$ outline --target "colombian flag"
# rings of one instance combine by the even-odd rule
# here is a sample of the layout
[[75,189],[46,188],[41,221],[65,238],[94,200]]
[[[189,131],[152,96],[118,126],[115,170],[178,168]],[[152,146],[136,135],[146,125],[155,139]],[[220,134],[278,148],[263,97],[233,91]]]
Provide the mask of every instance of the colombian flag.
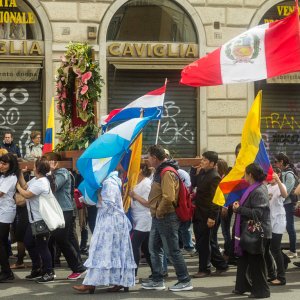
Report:
[[54,150],[54,137],[55,133],[54,120],[54,98],[53,96],[51,103],[48,119],[47,126],[45,134],[45,137],[43,149],[43,154]]
[[262,93],[260,90],[252,105],[245,122],[242,134],[241,149],[234,166],[228,175],[223,178],[216,191],[213,201],[216,204],[222,206],[227,206],[240,199],[245,190],[248,186],[247,182],[242,179],[244,175],[246,166],[252,163],[256,163],[260,165],[267,175],[267,180],[271,180],[273,172],[261,135],[260,128]]

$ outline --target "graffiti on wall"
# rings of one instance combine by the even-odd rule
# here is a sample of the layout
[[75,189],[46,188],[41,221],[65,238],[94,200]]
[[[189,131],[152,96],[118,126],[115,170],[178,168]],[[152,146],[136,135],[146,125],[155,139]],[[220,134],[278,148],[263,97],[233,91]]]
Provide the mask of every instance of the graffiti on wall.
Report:
[[272,112],[267,115],[261,117],[261,125],[262,137],[265,142],[266,148],[270,156],[271,160],[276,153],[282,152],[286,153],[295,164],[298,170],[300,171],[300,151],[299,147],[300,143],[300,120],[299,116],[292,112]]
[[[19,145],[22,157],[24,154],[24,149],[26,145],[30,142],[30,136],[32,129],[36,123],[32,120],[27,122],[22,120],[21,107],[25,105],[29,99],[29,94],[27,89],[23,88],[14,88],[10,90],[4,87],[0,88],[0,129],[2,134],[6,131],[11,131],[16,138],[17,136],[17,141],[15,138],[15,143]],[[19,127],[21,122],[22,123],[23,131],[17,132],[15,128]],[[25,122],[26,128],[24,125]]]
[[195,144],[195,132],[191,128],[190,124],[186,121],[179,123],[179,120],[182,116],[182,112],[179,106],[173,101],[166,101],[164,104],[164,112],[162,117],[161,126],[161,133],[159,137],[160,144],[171,145],[169,144],[175,145],[178,141],[183,140],[191,145]]

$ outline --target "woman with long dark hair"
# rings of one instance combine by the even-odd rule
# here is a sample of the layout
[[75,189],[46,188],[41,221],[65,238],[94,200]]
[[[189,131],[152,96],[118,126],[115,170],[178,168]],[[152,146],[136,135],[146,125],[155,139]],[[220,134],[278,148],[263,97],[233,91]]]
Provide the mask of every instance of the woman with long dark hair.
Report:
[[13,197],[15,193],[17,180],[19,173],[19,168],[16,156],[10,153],[0,156],[0,266],[1,264],[0,282],[14,279],[14,276],[10,268],[9,261],[8,238],[9,234],[10,224],[13,223],[16,213],[16,205]]
[[28,224],[25,235],[24,243],[32,261],[32,273],[26,276],[26,280],[35,280],[39,283],[44,283],[54,281],[54,275],[52,265],[52,258],[48,246],[48,244],[50,233],[46,233],[43,235],[34,236],[32,232],[31,224],[35,222],[43,220],[39,208],[39,197],[41,194],[48,195],[50,190],[50,182],[46,176],[50,171],[50,166],[48,161],[44,158],[35,160],[35,170],[34,168],[35,177],[26,183],[22,171],[19,177],[19,182],[17,185],[17,190],[22,196],[26,198],[26,202],[30,224]]
[[295,204],[292,200],[290,196],[295,184],[295,177],[297,172],[292,163],[287,155],[281,152],[276,155],[274,162],[275,166],[281,170],[282,183],[286,186],[288,196],[284,202],[284,206],[286,213],[286,227],[289,237],[289,251],[286,255],[290,258],[297,258],[296,237],[296,232],[294,222],[294,212]]
[[245,174],[245,179],[249,184],[240,201],[233,204],[233,210],[237,215],[235,226],[235,253],[238,257],[235,289],[233,291],[234,294],[243,294],[246,292],[251,292],[250,298],[266,298],[270,297],[270,291],[267,280],[266,267],[265,257],[263,248],[260,254],[252,254],[247,251],[247,249],[242,249],[240,245],[240,238],[242,235],[244,230],[248,230],[248,222],[254,219],[254,216],[260,222],[264,232],[263,245],[267,244],[267,239],[271,239],[272,235],[271,222],[270,217],[269,198],[267,188],[263,183],[266,177],[266,175],[263,170],[259,165],[252,163],[246,167]]

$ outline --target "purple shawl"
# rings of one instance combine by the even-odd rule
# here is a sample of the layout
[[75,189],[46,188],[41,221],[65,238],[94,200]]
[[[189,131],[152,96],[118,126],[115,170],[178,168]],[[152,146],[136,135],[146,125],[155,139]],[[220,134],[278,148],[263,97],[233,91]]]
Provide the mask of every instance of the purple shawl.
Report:
[[[244,255],[243,254],[243,252],[240,246],[241,225],[241,216],[238,212],[236,216],[235,228],[235,232],[234,251],[235,255],[240,256]],[[261,182],[255,182],[255,183],[249,186],[244,193],[240,201],[239,202],[240,206],[243,206],[248,197],[250,193],[262,184]]]

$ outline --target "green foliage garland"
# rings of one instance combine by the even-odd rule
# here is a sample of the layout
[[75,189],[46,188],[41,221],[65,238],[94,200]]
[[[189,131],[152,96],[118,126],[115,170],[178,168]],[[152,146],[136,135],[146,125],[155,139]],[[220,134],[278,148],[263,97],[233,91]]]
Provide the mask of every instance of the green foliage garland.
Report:
[[[103,84],[98,63],[93,61],[92,48],[85,43],[69,43],[66,54],[61,59],[61,66],[57,69],[56,88],[57,110],[61,117],[61,130],[59,134],[60,141],[55,150],[57,151],[72,150],[79,150],[87,148],[91,142],[95,140],[99,131],[99,127],[94,122],[94,105],[100,99],[101,93],[101,88]],[[82,126],[73,126],[72,121],[72,114],[73,98],[76,94],[76,108],[79,116],[86,124]]]

